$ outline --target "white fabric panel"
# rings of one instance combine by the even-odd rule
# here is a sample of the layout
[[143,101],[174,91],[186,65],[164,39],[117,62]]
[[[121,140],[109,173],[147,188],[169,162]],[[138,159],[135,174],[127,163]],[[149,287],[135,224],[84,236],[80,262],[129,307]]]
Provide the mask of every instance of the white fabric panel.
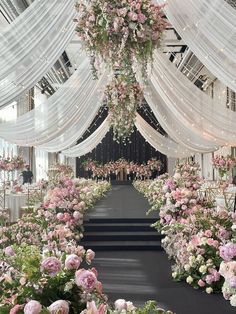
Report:
[[177,142],[196,152],[210,152],[216,150],[219,145],[226,146],[236,144],[236,131],[234,127],[236,120],[236,113],[222,106],[222,104],[211,98],[199,89],[180,72],[167,58],[164,54],[155,51],[155,57],[152,74],[151,73],[149,84],[146,89],[145,93],[145,97],[160,123],[170,137]]
[[187,149],[187,148],[183,146],[178,144],[169,138],[162,135],[156,130],[152,127],[138,114],[136,116],[136,120],[135,125],[138,130],[148,143],[161,153],[170,157],[182,158],[184,157],[191,156],[192,152]]
[[27,9],[0,33],[0,107],[9,103],[22,93],[33,87],[52,66],[60,56],[74,34],[75,24],[72,19],[77,15],[74,9],[74,0],[35,0]]
[[[229,4],[222,0],[168,0],[164,10],[170,22],[193,52],[206,67],[220,80],[227,86],[236,92],[236,11]],[[158,3],[163,3],[163,0],[157,0]]]
[[77,71],[70,77],[68,81],[61,86],[55,94],[54,94],[43,104],[12,121],[0,124],[0,137],[1,137],[11,142],[24,146],[38,146],[47,143],[63,134],[70,127],[78,123],[78,119],[86,113],[88,118],[89,114],[86,100],[87,98],[87,94],[93,90],[97,83],[93,80],[91,72],[89,59],[84,55],[83,60],[79,66]]
[[102,140],[105,136],[109,130],[110,126],[109,125],[108,116],[99,127],[86,139],[80,143],[75,146],[70,148],[70,149],[62,151],[62,155],[63,154],[69,157],[79,157],[88,153],[92,151]]
[[63,134],[49,142],[38,147],[49,152],[58,152],[64,150],[72,145],[83,135],[90,125],[96,116],[101,106],[102,102],[103,94],[106,83],[107,85],[108,77],[106,70],[99,78],[99,80],[93,82],[93,86],[83,94],[87,97],[83,102],[83,111],[77,121],[77,122],[68,127]]

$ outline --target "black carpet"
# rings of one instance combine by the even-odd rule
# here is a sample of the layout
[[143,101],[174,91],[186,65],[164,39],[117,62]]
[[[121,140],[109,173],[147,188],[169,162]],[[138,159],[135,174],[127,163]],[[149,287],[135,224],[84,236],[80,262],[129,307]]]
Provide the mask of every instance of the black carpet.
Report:
[[[178,283],[174,282],[171,277],[171,266],[166,254],[157,250],[153,249],[149,251],[137,250],[122,250],[122,246],[124,242],[120,239],[120,248],[115,250],[110,249],[108,250],[97,251],[93,265],[97,268],[99,276],[99,280],[103,283],[105,292],[111,301],[121,298],[128,300],[133,301],[136,306],[142,305],[148,300],[156,300],[161,307],[171,310],[178,314],[227,314],[236,313],[235,308],[231,307],[228,301],[224,300],[222,295],[209,295],[199,290],[195,290],[184,282]],[[124,219],[129,221],[131,218],[136,219],[147,218],[145,213],[149,206],[146,200],[131,186],[116,186],[109,192],[108,196],[98,203],[94,210],[90,213],[89,218],[97,222],[100,220],[102,225],[105,220],[111,221],[111,230],[113,221]],[[99,225],[97,231],[97,236],[102,236]],[[136,231],[134,227],[133,231],[134,235]],[[92,223],[89,228],[92,228]]]

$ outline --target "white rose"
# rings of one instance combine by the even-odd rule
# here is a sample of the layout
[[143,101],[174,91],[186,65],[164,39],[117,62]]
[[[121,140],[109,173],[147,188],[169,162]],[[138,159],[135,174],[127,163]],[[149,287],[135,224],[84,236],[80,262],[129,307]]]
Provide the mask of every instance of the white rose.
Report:
[[177,276],[177,272],[173,272],[172,275],[173,278],[176,278]]
[[200,273],[205,274],[207,271],[207,267],[205,265],[201,265],[203,266],[200,266],[199,271]]
[[189,271],[190,267],[190,265],[188,264],[186,265],[184,265],[184,267],[185,271]]
[[232,295],[230,298],[230,302],[231,306],[232,306],[236,307],[236,294]]
[[186,281],[189,285],[190,284],[193,282],[193,278],[190,276],[189,275],[186,279]]
[[207,288],[206,289],[206,293],[211,294],[213,291],[214,290],[210,287],[209,287]]

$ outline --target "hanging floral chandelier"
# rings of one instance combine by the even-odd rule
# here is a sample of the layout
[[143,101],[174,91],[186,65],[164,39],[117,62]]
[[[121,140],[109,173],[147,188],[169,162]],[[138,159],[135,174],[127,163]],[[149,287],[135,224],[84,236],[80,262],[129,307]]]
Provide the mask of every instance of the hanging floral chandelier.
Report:
[[[144,78],[147,76],[147,64],[152,61],[154,49],[159,47],[163,32],[166,28],[168,24],[164,18],[164,14],[162,10],[163,6],[153,4],[151,0],[141,0],[135,1],[127,0],[115,1],[96,0],[86,1],[82,1],[77,6],[80,18],[79,18],[76,30],[79,36],[85,44],[86,49],[90,55],[94,77],[97,77],[98,64],[101,61],[105,62],[113,72],[114,76],[111,81],[107,86],[105,94],[105,99],[110,110],[110,122],[116,139],[129,137],[134,127],[135,114],[136,110],[141,104],[142,100],[139,99],[142,97],[141,89],[135,78],[134,63],[137,62]],[[117,66],[120,72],[117,75]]]

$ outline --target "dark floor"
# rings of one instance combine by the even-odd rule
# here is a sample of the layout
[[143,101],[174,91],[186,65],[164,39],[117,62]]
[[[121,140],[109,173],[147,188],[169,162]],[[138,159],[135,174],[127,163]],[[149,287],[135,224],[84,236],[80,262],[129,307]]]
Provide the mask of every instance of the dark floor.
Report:
[[[223,299],[223,295],[209,295],[199,290],[195,290],[184,282],[177,283],[172,280],[170,263],[165,252],[155,251],[121,251],[105,251],[97,252],[93,265],[97,268],[99,276],[99,280],[103,283],[105,292],[111,301],[121,298],[128,300],[133,301],[136,306],[141,305],[148,300],[156,300],[161,307],[171,310],[178,314],[227,314],[236,313],[236,309],[230,306],[229,302]],[[94,218],[142,218],[147,217],[145,213],[149,206],[145,199],[131,186],[116,186],[109,192],[108,196],[98,203],[94,210],[89,214]]]
[[[137,192],[132,185],[114,185],[111,191],[108,192],[107,196],[99,201],[94,209],[87,215],[91,218],[146,218],[146,212],[150,207],[147,201],[141,194]],[[147,216],[150,217],[155,217],[155,214]]]

